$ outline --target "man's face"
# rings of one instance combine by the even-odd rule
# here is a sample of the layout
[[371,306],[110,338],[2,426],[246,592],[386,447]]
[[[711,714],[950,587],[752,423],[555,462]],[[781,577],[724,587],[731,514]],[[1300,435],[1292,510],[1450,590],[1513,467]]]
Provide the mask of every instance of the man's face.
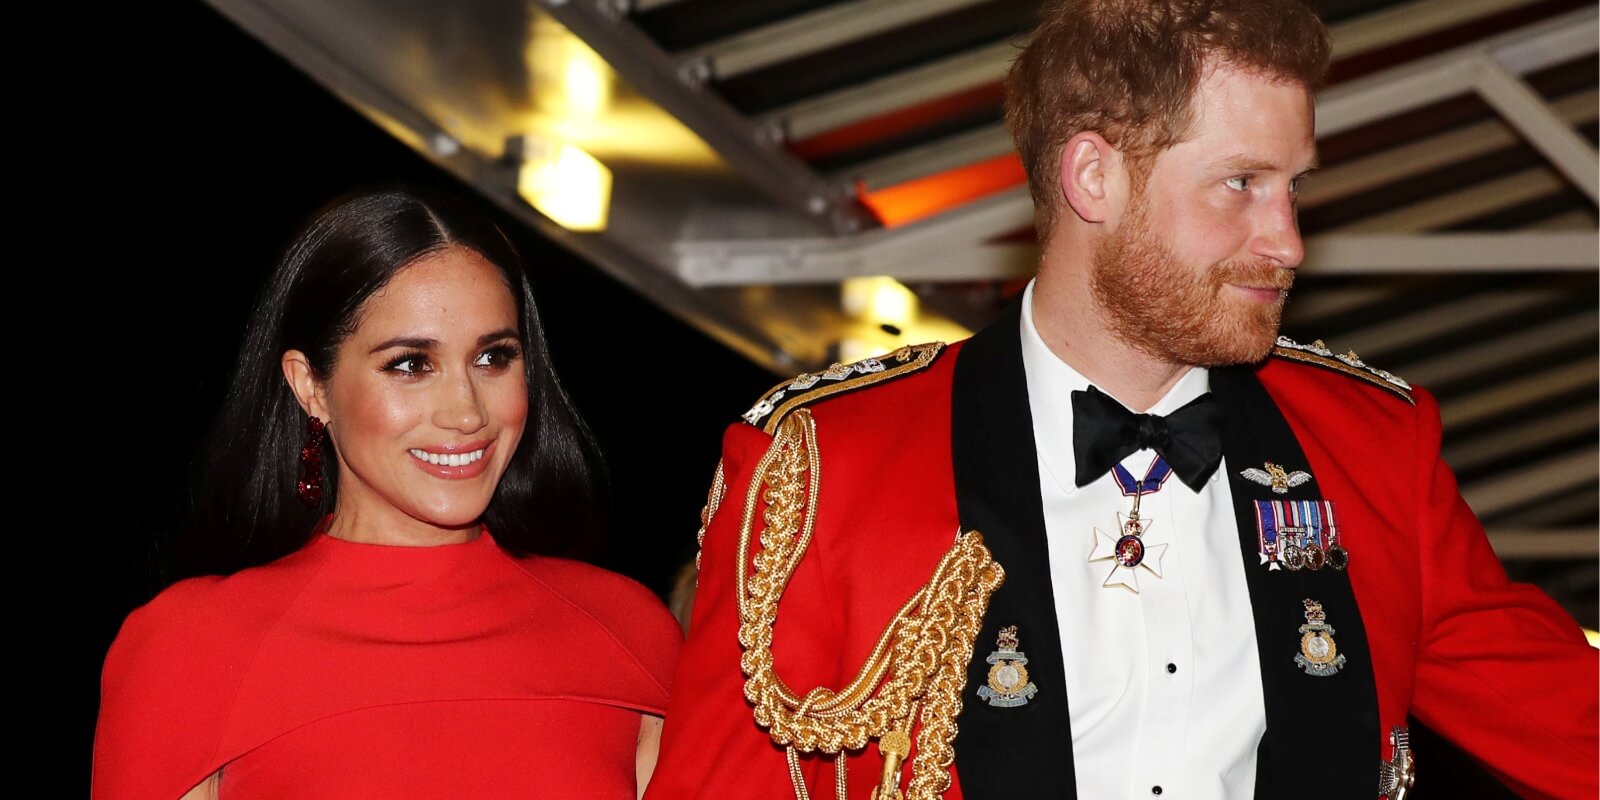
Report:
[[1314,166],[1313,104],[1309,91],[1297,83],[1281,82],[1223,65],[1208,70],[1192,100],[1193,125],[1188,139],[1155,155],[1142,186],[1136,180],[1116,229],[1101,240],[1093,256],[1092,292],[1118,335],[1138,349],[1170,363],[1213,366],[1259,361],[1271,351],[1294,272],[1304,256],[1294,208],[1298,180]]

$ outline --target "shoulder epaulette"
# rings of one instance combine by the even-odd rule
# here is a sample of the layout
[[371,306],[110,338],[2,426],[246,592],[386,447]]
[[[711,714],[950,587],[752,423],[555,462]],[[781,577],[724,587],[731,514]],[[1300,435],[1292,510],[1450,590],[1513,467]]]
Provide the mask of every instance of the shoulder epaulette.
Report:
[[1414,405],[1409,383],[1387,371],[1365,364],[1353,350],[1337,355],[1320,340],[1308,344],[1301,344],[1287,337],[1279,336],[1272,354],[1277,357],[1322,368],[1362,380],[1392,393]]
[[834,364],[822,372],[801,374],[772,388],[743,416],[744,421],[771,434],[791,410],[837,394],[853,391],[888,381],[923,370],[933,363],[946,346],[941,342],[905,346],[891,353],[846,364]]

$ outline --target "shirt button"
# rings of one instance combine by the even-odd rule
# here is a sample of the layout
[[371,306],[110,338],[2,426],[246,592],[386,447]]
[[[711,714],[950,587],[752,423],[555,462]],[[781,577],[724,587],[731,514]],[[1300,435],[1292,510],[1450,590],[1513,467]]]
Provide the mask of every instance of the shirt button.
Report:
[[1157,785],[1152,787],[1151,793],[1158,796],[1162,794],[1163,790],[1161,786]]
[[[1168,663],[1166,666],[1166,671],[1170,674],[1175,674],[1177,670],[1177,667],[1175,663]],[[1155,792],[1158,794],[1160,792]]]

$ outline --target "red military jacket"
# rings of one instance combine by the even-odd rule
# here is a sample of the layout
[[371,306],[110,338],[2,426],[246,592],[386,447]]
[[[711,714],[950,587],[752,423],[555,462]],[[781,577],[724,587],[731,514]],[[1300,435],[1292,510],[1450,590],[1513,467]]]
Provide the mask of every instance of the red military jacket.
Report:
[[[1596,797],[1599,660],[1569,616],[1537,589],[1510,582],[1440,455],[1440,419],[1433,397],[1378,371],[1304,348],[1281,347],[1261,366],[1212,370],[1211,383],[1225,416],[1224,442],[1260,653],[1267,728],[1259,755],[1256,798],[1376,798],[1380,763],[1395,757],[1390,733],[1413,713],[1526,797]],[[808,412],[815,426],[813,535],[778,604],[771,646],[774,671],[798,696],[817,686],[839,689],[852,679],[902,605],[927,582],[959,530],[979,530],[1006,578],[990,599],[977,643],[993,643],[1001,626],[1019,624],[1028,632],[1029,675],[1039,693],[1022,708],[994,708],[975,695],[989,668],[982,645],[972,651],[947,797],[1075,797],[1068,702],[1078,687],[1065,687],[1050,584],[1035,452],[1015,308],[989,328],[955,347],[923,346],[780,385],[727,433],[702,543],[701,570],[688,641],[678,667],[650,798],[774,798],[794,795],[785,753],[754,718],[741,663],[739,577],[752,569],[736,557],[742,525],[759,531],[771,494],[750,482],[785,417]],[[1262,561],[1255,501],[1285,497],[1327,500],[1336,506],[1348,569],[1271,570]],[[1307,597],[1322,602],[1347,664],[1337,675],[1313,678],[1296,665]],[[1240,477],[1237,468],[1267,461],[1304,464],[1315,479],[1282,495]],[[849,796],[869,797],[884,763],[877,746],[847,750]],[[804,754],[796,763],[814,797],[833,795],[834,755]],[[1427,785],[1426,753],[1417,780]]]

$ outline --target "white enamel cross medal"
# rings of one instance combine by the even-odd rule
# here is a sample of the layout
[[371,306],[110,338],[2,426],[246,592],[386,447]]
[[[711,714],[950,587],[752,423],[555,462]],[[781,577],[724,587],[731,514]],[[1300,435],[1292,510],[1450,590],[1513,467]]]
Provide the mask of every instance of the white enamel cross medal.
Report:
[[1164,459],[1157,457],[1148,470],[1144,480],[1136,480],[1121,464],[1113,467],[1113,475],[1124,495],[1133,497],[1133,508],[1126,516],[1118,514],[1118,535],[1114,536],[1096,527],[1094,547],[1088,559],[1090,563],[1112,561],[1112,570],[1102,585],[1106,588],[1121,587],[1138,594],[1138,569],[1146,570],[1157,578],[1162,577],[1161,562],[1168,545],[1151,543],[1144,538],[1153,521],[1140,516],[1140,500],[1142,496],[1159,490],[1172,471]]

